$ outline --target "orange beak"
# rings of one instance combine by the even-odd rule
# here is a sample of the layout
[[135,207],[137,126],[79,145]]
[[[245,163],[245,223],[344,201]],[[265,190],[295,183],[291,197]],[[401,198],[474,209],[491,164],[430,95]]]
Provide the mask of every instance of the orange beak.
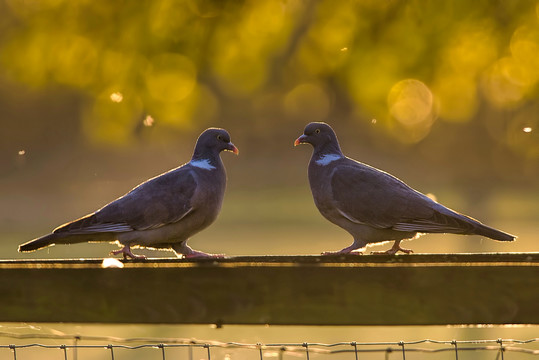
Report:
[[227,149],[225,150],[232,152],[236,155],[239,155],[239,150],[233,143],[229,142],[228,145]]
[[305,143],[305,141],[304,141],[306,137],[305,135],[302,135],[296,139],[294,143],[294,146],[297,146],[303,143]]

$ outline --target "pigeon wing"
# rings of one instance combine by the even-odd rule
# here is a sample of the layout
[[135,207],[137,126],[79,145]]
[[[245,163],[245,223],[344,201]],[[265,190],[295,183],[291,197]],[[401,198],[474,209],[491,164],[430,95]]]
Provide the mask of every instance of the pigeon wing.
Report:
[[155,229],[165,225],[179,221],[193,211],[191,201],[197,191],[197,181],[192,171],[186,168],[178,168],[144,182],[125,195],[110,203],[94,213],[64,225],[54,230],[55,233],[64,232],[80,234],[104,232],[123,232],[137,230]]
[[342,165],[336,168],[333,174],[331,182],[335,204],[339,212],[353,222],[362,223],[378,228],[390,228],[394,230],[410,232],[441,233],[471,233],[478,224],[476,220],[456,212],[434,201],[423,194],[411,188],[396,177],[367,165],[354,162],[350,165]]
[[[427,219],[433,217],[433,211],[430,204],[432,201],[422,194],[414,190],[395,177],[389,174],[364,164],[353,162],[354,163],[337,165],[331,175],[331,186],[334,204],[339,212],[353,222],[362,223],[377,228],[392,228],[398,224],[403,224],[415,219]],[[402,230],[406,231],[420,231],[418,230]]]

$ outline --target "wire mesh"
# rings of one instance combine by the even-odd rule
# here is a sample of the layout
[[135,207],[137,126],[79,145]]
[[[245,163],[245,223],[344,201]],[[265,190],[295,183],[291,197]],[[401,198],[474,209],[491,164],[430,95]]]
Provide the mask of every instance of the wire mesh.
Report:
[[[40,359],[44,358],[51,359],[78,360],[82,358],[82,351],[93,350],[92,355],[83,358],[100,359],[145,359],[230,360],[234,359],[265,360],[274,358],[278,360],[293,359],[316,360],[320,359],[337,360],[394,359],[467,359],[490,359],[503,360],[506,353],[511,355],[511,359],[539,356],[539,338],[525,340],[507,339],[477,340],[439,340],[425,339],[414,341],[376,342],[362,342],[358,341],[330,343],[302,342],[294,343],[251,343],[204,341],[180,338],[123,338],[75,335],[45,335],[0,333],[0,337],[22,340],[45,339],[60,341],[71,340],[72,344],[46,344],[35,342],[16,344],[0,344],[0,359]],[[101,342],[101,344],[85,344],[81,342]]]

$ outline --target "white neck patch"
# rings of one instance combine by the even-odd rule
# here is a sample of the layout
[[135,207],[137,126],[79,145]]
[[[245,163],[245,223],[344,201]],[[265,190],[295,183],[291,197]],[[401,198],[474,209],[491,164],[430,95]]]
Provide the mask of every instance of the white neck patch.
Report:
[[209,163],[211,162],[207,159],[201,159],[199,160],[193,160],[189,163],[193,166],[203,169],[208,170],[213,170],[217,168]]
[[322,155],[319,159],[315,161],[318,165],[324,166],[329,164],[334,161],[337,160],[341,159],[343,157],[339,154],[324,154],[326,155]]

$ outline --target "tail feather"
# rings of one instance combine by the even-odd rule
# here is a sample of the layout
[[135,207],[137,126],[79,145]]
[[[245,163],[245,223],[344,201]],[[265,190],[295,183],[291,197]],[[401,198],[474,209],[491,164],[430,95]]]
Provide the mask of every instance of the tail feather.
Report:
[[442,214],[453,219],[458,223],[459,223],[462,230],[461,234],[472,234],[484,236],[490,238],[494,240],[503,241],[514,241],[516,238],[516,236],[509,234],[486,225],[475,219],[469,216],[461,214],[450,209],[445,209],[444,213],[440,212]]
[[472,234],[484,236],[499,241],[514,241],[517,237],[488,226],[473,218],[445,207],[437,203],[433,203],[434,211],[432,217],[425,219],[418,219],[410,220],[406,222],[397,224],[394,229],[402,231],[411,231],[433,233],[446,233],[465,234],[472,235]]
[[36,250],[53,245],[55,244],[57,239],[59,238],[59,234],[52,233],[36,239],[30,241],[19,246],[18,251],[21,252],[27,252]]
[[57,244],[72,244],[86,242],[112,242],[116,239],[114,233],[104,233],[82,234],[58,233],[54,232],[44,236],[30,241],[19,246],[18,252],[27,252],[36,250]]
[[485,225],[481,223],[477,224],[479,225],[476,225],[474,233],[478,235],[480,235],[488,237],[494,240],[503,241],[514,241],[516,238],[516,236],[512,235]]

